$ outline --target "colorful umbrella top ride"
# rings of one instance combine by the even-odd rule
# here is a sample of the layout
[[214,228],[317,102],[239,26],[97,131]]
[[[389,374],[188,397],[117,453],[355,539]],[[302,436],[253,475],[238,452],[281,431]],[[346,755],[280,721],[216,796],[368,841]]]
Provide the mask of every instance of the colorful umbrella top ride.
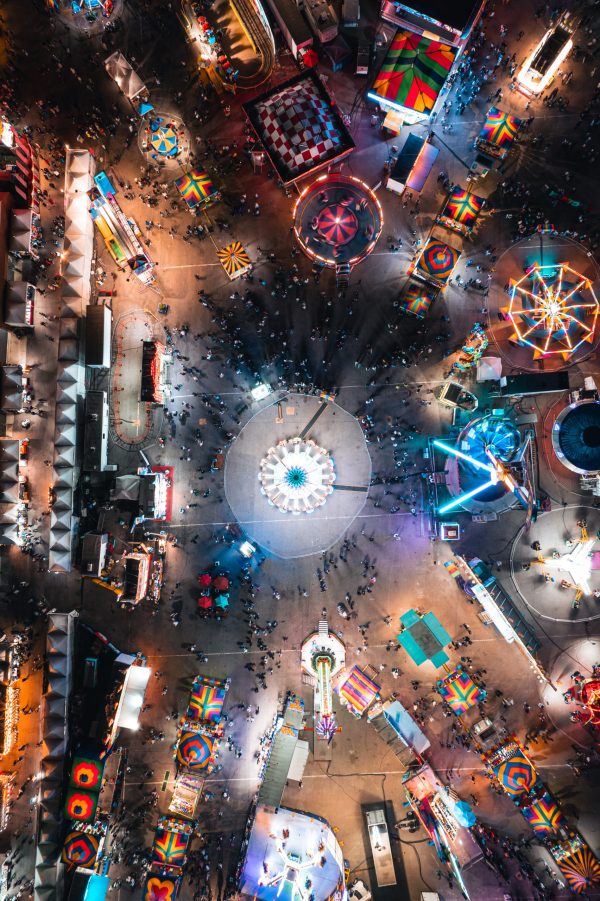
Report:
[[341,204],[333,204],[324,208],[317,218],[317,230],[327,243],[333,245],[339,245],[346,244],[354,238],[358,229],[358,220],[353,211]]

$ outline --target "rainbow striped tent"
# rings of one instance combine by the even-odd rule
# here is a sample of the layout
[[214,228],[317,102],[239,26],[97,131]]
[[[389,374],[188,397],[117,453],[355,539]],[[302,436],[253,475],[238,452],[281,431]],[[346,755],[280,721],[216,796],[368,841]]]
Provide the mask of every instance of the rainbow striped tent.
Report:
[[441,214],[436,221],[449,228],[466,233],[471,232],[481,211],[484,202],[482,198],[467,191],[459,186],[455,186],[452,191]]
[[182,729],[176,749],[176,760],[182,766],[187,767],[195,771],[205,770],[209,772],[212,767],[218,743],[218,738],[208,730],[191,723],[184,723]]
[[436,296],[436,292],[414,281],[409,283],[400,300],[400,308],[404,311],[420,319],[425,318]]
[[509,742],[499,750],[499,760],[491,766],[492,771],[504,791],[515,799],[531,792],[537,780],[537,774],[534,766],[520,746],[513,742]]
[[522,120],[506,113],[496,107],[492,107],[489,111],[481,131],[476,141],[477,147],[483,150],[490,155],[500,159],[504,158],[517,136]]
[[95,834],[75,830],[68,833],[65,839],[61,856],[62,862],[71,868],[77,868],[92,869],[95,863],[99,848],[99,839]]
[[547,837],[554,835],[558,832],[560,828],[566,825],[564,817],[558,805],[547,791],[544,791],[542,795],[521,808],[524,816],[532,827],[536,835]]
[[185,865],[187,848],[190,840],[190,836],[188,832],[178,831],[176,829],[164,828],[159,825],[156,830],[152,852],[152,862],[164,866],[180,869]]
[[206,677],[198,676],[193,684],[187,711],[186,719],[217,725],[220,721],[227,689],[226,683]]
[[377,102],[381,101],[383,106],[418,114],[423,119],[430,115],[453,64],[456,54],[456,48],[407,30],[399,30],[392,41],[381,69],[368,96]]
[[558,866],[565,877],[571,890],[576,894],[580,894],[600,882],[600,864],[588,846],[581,842],[581,846],[568,855],[557,861]]
[[360,717],[377,697],[379,692],[379,686],[366,675],[366,673],[357,666],[353,666],[347,678],[339,688],[339,693],[340,697],[346,704],[349,710],[357,716]]
[[192,212],[207,205],[216,198],[218,192],[215,188],[209,176],[203,170],[197,169],[192,170],[175,180],[175,184],[180,193]]
[[456,670],[445,679],[439,683],[438,688],[440,695],[456,715],[461,715],[481,701],[485,697],[485,693],[473,682],[468,673],[463,670]]
[[426,281],[444,287],[449,280],[461,254],[458,250],[431,236],[427,242],[414,268],[414,274]]

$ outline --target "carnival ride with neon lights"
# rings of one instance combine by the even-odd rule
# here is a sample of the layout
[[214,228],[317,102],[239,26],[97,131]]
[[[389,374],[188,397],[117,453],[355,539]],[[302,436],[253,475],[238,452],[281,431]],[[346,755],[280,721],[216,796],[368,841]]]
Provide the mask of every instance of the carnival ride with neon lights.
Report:
[[506,492],[511,492],[531,516],[534,499],[533,489],[528,476],[525,455],[529,445],[530,435],[521,436],[517,429],[508,419],[491,416],[486,416],[473,421],[461,435],[458,442],[469,449],[469,454],[438,439],[434,440],[433,445],[457,460],[463,473],[471,478],[485,472],[489,478],[461,493],[438,509],[438,514],[442,515],[475,497],[485,501],[484,493],[489,492],[487,500],[495,500]]
[[595,336],[596,321],[600,308],[591,280],[570,267],[568,263],[555,263],[544,265],[534,263],[517,282],[511,280],[509,294],[511,303],[500,311],[511,321],[514,331],[511,340],[532,349],[534,360],[559,354],[567,362],[585,343],[592,344]]
[[328,174],[320,177],[304,189],[295,204],[293,214],[295,236],[301,248],[308,257],[322,266],[349,271],[373,250],[383,227],[383,214],[378,198],[369,186],[355,177],[337,174]]
[[319,621],[319,631],[309,635],[302,644],[301,657],[302,669],[309,675],[316,679],[315,692],[315,709],[319,711],[317,720],[315,724],[315,733],[321,738],[330,743],[338,729],[333,710],[332,691],[332,678],[343,668],[345,661],[345,647],[338,637],[331,632],[326,621]]

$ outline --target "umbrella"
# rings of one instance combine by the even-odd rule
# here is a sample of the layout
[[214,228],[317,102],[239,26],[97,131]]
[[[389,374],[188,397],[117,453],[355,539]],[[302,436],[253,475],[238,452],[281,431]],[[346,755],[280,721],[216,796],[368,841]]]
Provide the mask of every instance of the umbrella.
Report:
[[212,606],[212,599],[208,596],[200,596],[197,600],[197,604],[199,609],[209,610]]
[[229,587],[229,579],[223,575],[218,575],[214,580],[214,588],[218,591],[226,591]]
[[202,573],[198,578],[200,585],[204,587],[210,587],[212,582],[212,578],[209,573]]
[[218,594],[215,599],[215,605],[222,609],[227,609],[229,602],[229,598],[228,594]]

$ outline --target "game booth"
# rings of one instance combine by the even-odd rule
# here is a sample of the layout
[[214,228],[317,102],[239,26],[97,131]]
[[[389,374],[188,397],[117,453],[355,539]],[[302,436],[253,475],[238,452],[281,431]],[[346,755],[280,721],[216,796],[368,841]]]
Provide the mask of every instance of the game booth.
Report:
[[246,273],[251,269],[252,265],[251,261],[241,242],[237,241],[233,241],[225,247],[217,251],[218,258],[222,266],[231,281],[240,277]]
[[476,224],[484,204],[484,199],[456,185],[452,190],[443,210],[436,220],[437,223],[460,233],[464,236],[470,235]]
[[474,682],[464,668],[458,667],[445,678],[436,682],[436,689],[449,709],[457,716],[461,716],[469,710],[484,701],[487,693]]
[[388,190],[401,195],[406,189],[419,193],[423,188],[439,153],[438,149],[424,138],[415,134],[410,134],[402,147],[387,179],[386,186]]
[[[198,675],[193,684],[186,713],[179,725],[174,755],[177,765],[178,777],[190,775],[204,777],[212,771],[219,742],[222,735],[221,715],[228,686],[227,682]],[[176,794],[185,800],[184,806],[189,808],[192,803],[189,793],[198,782],[184,778],[180,787],[176,784]]]
[[436,237],[430,236],[421,252],[414,263],[409,267],[409,274],[441,290],[446,287],[457,263],[462,253]]
[[476,822],[476,818],[469,804],[460,800],[457,794],[443,784],[429,764],[423,764],[416,772],[411,768],[403,775],[403,785],[407,801],[430,837],[439,860],[456,878],[466,898],[470,897],[466,889],[463,873],[483,858],[483,853],[471,832],[471,828]]
[[372,679],[366,668],[362,669],[356,665],[348,671],[344,671],[342,678],[338,683],[338,693],[341,701],[349,712],[353,714],[356,718],[360,719],[374,701],[379,699],[380,686]]
[[496,107],[492,107],[488,112],[480,133],[475,142],[475,147],[487,156],[491,158],[491,162],[505,159],[518,135],[523,120],[504,112]]
[[427,315],[431,306],[439,293],[437,289],[424,285],[415,280],[410,280],[405,287],[399,299],[399,306],[402,311],[419,319],[424,319]]
[[451,644],[451,638],[432,611],[422,615],[418,614],[415,610],[410,609],[400,617],[401,632],[396,636],[398,642],[418,667],[429,660],[437,669],[449,661],[449,657],[444,648]]
[[337,107],[330,97],[321,79],[312,69],[308,69],[256,98],[244,104],[243,108],[256,134],[279,177],[284,184],[289,184],[309,173],[340,160],[354,149],[354,142]]
[[176,817],[161,816],[156,827],[152,850],[150,867],[147,873],[142,896],[143,901],[174,901],[180,888],[189,845],[193,832],[193,825],[189,822]]
[[219,193],[208,175],[202,169],[192,169],[179,178],[175,180],[175,185],[188,207],[191,213],[196,215],[211,203],[219,198]]
[[429,37],[406,30],[398,30],[390,44],[387,55],[367,97],[379,105],[382,110],[400,115],[400,119],[408,125],[427,121],[434,109],[443,86],[452,68],[457,52],[456,48]]
[[565,878],[570,889],[573,894],[583,894],[600,883],[600,864],[591,850],[579,834],[571,832],[569,836],[561,841],[549,845],[548,849],[560,871]]

